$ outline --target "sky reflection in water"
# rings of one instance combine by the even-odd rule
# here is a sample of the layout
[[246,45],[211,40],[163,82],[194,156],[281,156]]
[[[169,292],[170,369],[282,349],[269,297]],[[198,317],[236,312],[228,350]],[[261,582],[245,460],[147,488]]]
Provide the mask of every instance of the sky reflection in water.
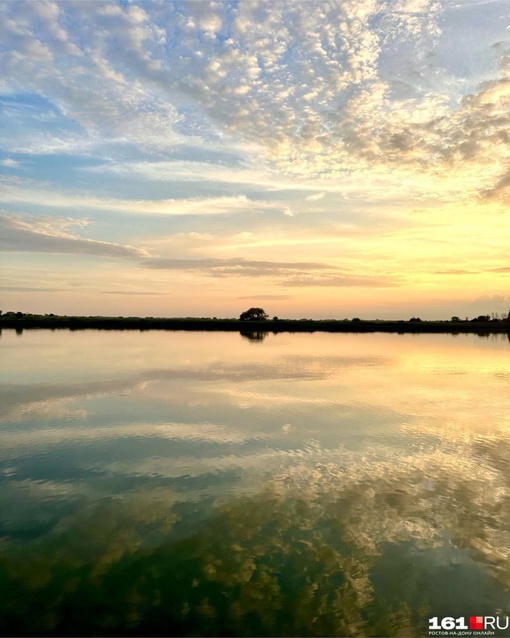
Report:
[[0,630],[6,634],[73,635],[425,635],[428,617],[510,613],[508,557],[510,546],[510,345],[505,335],[482,338],[472,335],[280,334],[254,340],[232,333],[30,332],[3,331],[0,440]]

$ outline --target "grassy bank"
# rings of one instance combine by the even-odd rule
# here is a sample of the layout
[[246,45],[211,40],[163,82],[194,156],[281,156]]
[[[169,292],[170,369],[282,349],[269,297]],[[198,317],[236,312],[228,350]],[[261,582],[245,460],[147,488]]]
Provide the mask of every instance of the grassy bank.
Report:
[[203,331],[234,331],[250,333],[281,332],[386,332],[409,333],[476,333],[480,334],[501,333],[510,333],[510,321],[501,319],[491,320],[430,321],[412,320],[363,320],[359,319],[345,320],[324,320],[302,319],[298,320],[280,319],[254,321],[250,320],[203,318],[120,317],[39,315],[19,313],[8,313],[0,317],[0,328],[21,330],[28,329],[69,329],[73,330],[90,329],[113,330],[180,330]]

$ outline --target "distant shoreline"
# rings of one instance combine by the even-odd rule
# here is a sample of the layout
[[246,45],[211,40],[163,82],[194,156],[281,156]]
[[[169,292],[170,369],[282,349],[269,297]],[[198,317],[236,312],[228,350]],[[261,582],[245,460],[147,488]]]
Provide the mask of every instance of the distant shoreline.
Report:
[[510,321],[506,320],[439,321],[371,320],[313,320],[309,319],[291,320],[287,319],[257,320],[194,318],[122,317],[97,317],[42,315],[23,314],[22,316],[0,315],[0,329],[14,329],[18,331],[28,329],[59,329],[82,330],[87,329],[118,330],[221,331],[231,331],[243,333],[312,332],[354,332],[429,333],[449,333],[453,334],[468,333],[486,334],[497,333],[510,333]]

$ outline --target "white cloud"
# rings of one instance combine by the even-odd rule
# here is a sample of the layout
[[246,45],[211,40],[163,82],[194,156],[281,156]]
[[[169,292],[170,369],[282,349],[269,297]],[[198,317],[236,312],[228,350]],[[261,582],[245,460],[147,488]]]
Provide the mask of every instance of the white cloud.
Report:
[[16,168],[20,166],[22,164],[18,161],[10,158],[7,158],[0,161],[0,165],[9,168]]
[[[463,175],[457,177],[441,172],[416,174],[413,166],[375,166],[370,169],[362,168],[358,170],[308,178],[276,173],[265,166],[252,165],[248,163],[238,166],[227,166],[206,162],[175,160],[157,161],[135,161],[103,163],[85,170],[100,174],[112,174],[128,179],[146,180],[165,183],[170,182],[239,185],[270,192],[282,191],[309,192],[314,198],[319,187],[324,194],[331,193],[340,194],[345,197],[378,202],[415,199],[419,202],[426,198],[434,200],[454,201],[477,192],[476,184],[492,185],[493,171],[488,171],[482,175],[473,166],[468,185]],[[370,183],[370,190],[366,186],[368,178]],[[297,206],[298,202],[294,201],[292,206]],[[308,196],[305,201],[313,201]]]
[[319,192],[321,193],[316,193],[309,196],[305,198],[307,202],[308,201],[318,201],[322,199],[325,195],[327,193],[323,192]]
[[[374,170],[391,175],[396,169],[421,180],[426,173],[432,182],[447,171],[472,191],[503,200],[507,197],[506,176],[510,156],[509,63],[501,49],[488,49],[493,65],[500,59],[499,74],[481,84],[472,96],[463,96],[448,59],[440,59],[441,20],[445,6],[454,11],[444,0],[308,0],[306,7],[298,0],[134,4],[22,2],[0,4],[3,49],[0,58],[3,72],[0,85],[6,92],[35,93],[50,101],[64,118],[78,125],[91,144],[111,142],[132,145],[154,155],[188,144],[193,146],[251,144],[272,167],[286,174],[308,179],[328,176],[339,181],[355,175],[366,181]],[[31,146],[62,152],[71,134]],[[25,140],[17,140],[16,148],[30,151],[30,130]],[[408,87],[408,96],[395,94],[395,85]],[[491,24],[503,16],[501,8]]]
[[227,214],[260,209],[275,210],[282,210],[282,204],[278,202],[254,201],[244,196],[176,199],[154,200],[133,200],[95,197],[90,195],[59,193],[30,180],[6,179],[0,180],[0,201],[11,203],[20,203],[39,206],[52,209],[59,208],[65,208],[71,210],[95,210],[134,214],[183,215],[210,215]]
[[[51,101],[66,118],[76,121],[87,131],[107,137],[120,138],[143,147],[157,148],[170,148],[180,141],[176,126],[183,119],[174,106],[163,95],[146,84],[147,73],[154,70],[149,54],[145,52],[145,46],[152,42],[163,47],[162,33],[141,7],[132,6],[123,10],[111,11],[101,3],[87,9],[78,3],[64,6],[56,3],[32,3],[23,1],[18,5],[3,5],[0,10],[3,15],[3,34],[4,51],[0,54],[3,72],[0,86],[9,91],[35,92]],[[120,69],[110,56],[113,41],[126,62]]]

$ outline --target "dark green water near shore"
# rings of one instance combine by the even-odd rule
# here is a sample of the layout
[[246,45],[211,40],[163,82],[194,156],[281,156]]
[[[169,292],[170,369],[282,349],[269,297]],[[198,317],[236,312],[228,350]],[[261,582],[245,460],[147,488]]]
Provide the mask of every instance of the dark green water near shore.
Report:
[[427,636],[429,617],[510,614],[510,345],[506,336],[358,334],[270,334],[261,339],[235,333],[25,331],[21,336],[7,330],[1,336],[0,433],[0,633],[4,635],[70,635]]

